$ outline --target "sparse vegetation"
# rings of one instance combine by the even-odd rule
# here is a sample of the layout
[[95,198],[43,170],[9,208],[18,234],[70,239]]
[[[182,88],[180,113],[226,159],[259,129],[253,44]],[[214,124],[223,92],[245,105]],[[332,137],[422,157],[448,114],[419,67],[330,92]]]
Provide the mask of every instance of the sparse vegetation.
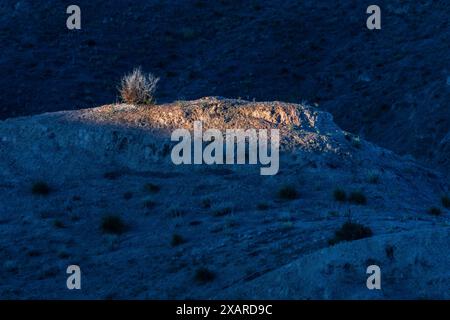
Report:
[[190,40],[194,39],[196,35],[196,31],[193,28],[185,27],[181,29],[179,33],[181,38],[184,40]]
[[144,208],[149,209],[151,209],[155,207],[156,206],[156,202],[153,199],[149,198],[144,198],[143,201]]
[[17,262],[12,260],[5,260],[3,264],[3,269],[8,272],[13,273],[18,273],[19,271],[19,267]]
[[126,225],[120,216],[116,215],[107,215],[102,218],[101,227],[101,228],[104,233],[113,234],[121,234],[125,232],[127,227]]
[[202,200],[201,203],[201,207],[205,209],[207,209],[211,208],[212,204],[211,203],[211,199],[207,198],[206,198]]
[[336,188],[333,193],[334,199],[337,201],[341,202],[345,202],[347,200],[347,196],[346,192],[342,189],[340,188]]
[[178,219],[184,216],[186,213],[182,208],[178,207],[171,207],[168,212],[168,216],[171,218]]
[[154,95],[156,90],[159,79],[152,74],[144,75],[141,70],[141,68],[135,68],[132,73],[125,75],[122,79],[121,84],[119,90],[122,98],[124,102],[131,104],[141,105],[146,104],[151,104],[155,103],[155,99]]
[[346,191],[340,188],[336,188],[333,192],[333,196],[336,201],[343,202],[347,201],[351,203],[359,205],[363,205],[367,204],[367,199],[363,192],[361,191],[354,191],[349,194],[351,195],[347,195]]
[[299,195],[295,187],[291,185],[285,185],[280,188],[278,192],[278,197],[283,200],[293,200],[297,199]]
[[110,172],[105,172],[103,175],[104,178],[108,180],[115,180],[119,178],[122,174],[120,172],[116,171],[108,171]]
[[33,183],[32,188],[32,190],[31,190],[34,195],[38,195],[45,196],[51,193],[51,189],[50,187],[46,182],[40,181]]
[[350,133],[346,132],[344,132],[344,136],[347,141],[351,141],[352,139],[352,135]]
[[362,239],[362,238],[371,237],[373,233],[371,229],[361,224],[348,221],[343,224],[340,229],[335,232],[335,236],[329,240],[329,245],[333,245],[343,241],[350,241]]
[[284,230],[289,230],[294,228],[294,223],[291,221],[286,221],[281,223],[281,229]]
[[352,141],[352,146],[358,149],[362,148],[361,147],[361,142],[359,138],[358,136],[358,138],[354,138]]
[[62,259],[64,260],[69,258],[70,256],[68,252],[64,251],[59,251],[57,254],[58,258]]
[[215,273],[204,267],[203,267],[196,270],[194,278],[196,281],[197,282],[202,284],[210,282],[214,280],[216,276]]
[[330,217],[339,217],[339,212],[335,211],[329,211],[328,214]]
[[171,152],[171,148],[169,144],[164,144],[163,147],[160,152],[161,156],[164,157],[169,156]]
[[157,185],[152,183],[148,183],[144,185],[144,189],[148,192],[151,193],[158,193],[160,191],[160,187]]
[[214,209],[213,215],[217,217],[224,216],[231,214],[233,210],[232,207],[226,206],[224,206],[219,208],[215,210]]
[[391,260],[395,259],[394,258],[394,247],[391,245],[387,245],[385,248],[386,256]]
[[171,243],[172,246],[177,246],[182,244],[186,242],[186,241],[181,235],[177,234],[173,234],[172,236]]
[[445,208],[450,209],[450,196],[445,195],[443,196],[442,196],[441,200],[442,204]]
[[269,204],[265,203],[260,203],[257,205],[257,209],[261,211],[264,211],[269,209],[270,208]]
[[80,217],[78,214],[73,214],[70,216],[70,220],[74,222],[76,222],[80,221],[81,218]]
[[233,218],[228,218],[225,222],[224,228],[225,227],[226,228],[231,228],[229,229],[239,226],[239,223]]
[[367,178],[367,182],[371,184],[379,184],[380,182],[380,175],[376,172],[369,172]]
[[38,257],[42,255],[42,252],[36,249],[33,249],[31,250],[26,254],[30,257]]
[[65,228],[65,227],[64,223],[60,220],[57,219],[53,221],[53,226],[54,224],[55,228],[59,228],[60,229]]
[[431,207],[428,211],[429,214],[432,215],[436,216],[440,216],[442,213],[441,209],[437,207]]
[[359,191],[353,191],[349,196],[348,201],[354,204],[360,205],[364,205],[368,202],[367,201],[366,197],[363,192]]

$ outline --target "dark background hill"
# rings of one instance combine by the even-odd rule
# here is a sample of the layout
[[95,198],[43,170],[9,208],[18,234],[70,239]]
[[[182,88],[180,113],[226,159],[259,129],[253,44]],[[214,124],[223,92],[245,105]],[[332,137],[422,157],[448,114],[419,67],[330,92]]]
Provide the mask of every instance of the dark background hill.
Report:
[[449,1],[377,1],[382,10],[382,31],[369,31],[366,27],[366,8],[373,3],[366,1],[293,1],[226,0],[218,1],[194,0],[160,1],[76,1],[82,11],[82,31],[69,31],[66,27],[66,8],[73,2],[59,1],[3,0],[0,5],[0,72],[0,119],[66,109],[86,108],[118,101],[116,88],[122,75],[137,66],[162,78],[156,99],[161,102],[215,95],[235,98],[297,102],[307,100],[332,113],[337,123],[343,128],[402,154],[410,154],[433,164],[442,159],[440,143],[448,132],[450,118],[448,108],[450,93],[450,27],[449,23],[450,5]]

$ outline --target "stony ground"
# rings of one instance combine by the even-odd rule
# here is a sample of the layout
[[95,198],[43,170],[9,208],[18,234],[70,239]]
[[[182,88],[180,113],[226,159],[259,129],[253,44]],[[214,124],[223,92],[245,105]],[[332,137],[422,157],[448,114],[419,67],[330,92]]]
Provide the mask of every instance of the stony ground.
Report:
[[[449,298],[448,250],[449,212],[441,203],[441,197],[449,192],[448,182],[440,172],[425,167],[409,157],[401,157],[341,130],[334,124],[331,115],[310,106],[273,102],[261,103],[212,98],[155,106],[109,105],[93,109],[46,114],[0,122],[0,252],[3,258],[0,265],[0,298],[81,298],[104,299],[131,298],[215,298]],[[282,133],[282,152],[279,175],[259,176],[259,166],[174,166],[170,160],[169,132],[176,126],[192,128],[192,122],[201,119],[210,127],[229,128],[238,127],[279,128]],[[329,241],[343,224],[350,220],[372,229],[373,237],[331,246]],[[369,292],[365,286],[367,264],[379,264],[383,272],[383,292]],[[71,264],[80,265],[83,274],[81,291],[66,290],[66,267]],[[119,234],[109,234],[102,226],[102,218],[109,215],[119,215],[127,227]],[[338,187],[348,194],[358,191],[367,201],[338,201],[334,194]],[[51,191],[45,195],[31,190],[37,180],[47,183]],[[297,195],[289,198],[283,190],[288,186]]]

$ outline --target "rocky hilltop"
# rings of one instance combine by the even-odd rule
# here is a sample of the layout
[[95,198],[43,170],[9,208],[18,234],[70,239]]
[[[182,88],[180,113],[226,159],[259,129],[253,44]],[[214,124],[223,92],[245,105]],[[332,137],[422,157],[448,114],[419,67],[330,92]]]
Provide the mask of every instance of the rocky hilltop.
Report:
[[[213,297],[232,298],[449,298],[450,287],[448,265],[449,211],[441,204],[442,196],[449,192],[448,182],[441,173],[423,166],[411,158],[399,156],[342,130],[334,123],[331,115],[312,106],[278,102],[254,102],[210,97],[155,106],[109,105],[91,109],[57,112],[0,121],[0,254],[1,298],[209,298]],[[177,128],[192,129],[194,121],[202,121],[205,128],[230,129],[279,129],[281,138],[280,170],[276,176],[261,176],[256,165],[174,165],[170,158],[170,133]],[[78,264],[83,272],[83,291],[65,290],[67,265]],[[383,291],[366,289],[366,266],[380,265],[383,275]],[[342,229],[349,222],[355,230]]]

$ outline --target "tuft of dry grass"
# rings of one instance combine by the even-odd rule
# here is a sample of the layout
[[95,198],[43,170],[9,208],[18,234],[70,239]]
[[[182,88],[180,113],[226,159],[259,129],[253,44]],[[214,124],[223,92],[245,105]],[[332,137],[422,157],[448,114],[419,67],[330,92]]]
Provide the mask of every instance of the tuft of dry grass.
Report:
[[111,234],[116,234],[118,235],[123,233],[126,231],[127,227],[126,225],[120,216],[116,215],[107,215],[102,218],[101,224],[101,228],[104,233]]
[[181,245],[185,243],[186,241],[181,235],[177,234],[174,234],[172,235],[171,244],[173,247]]
[[345,241],[353,241],[373,236],[372,230],[368,227],[361,224],[348,221],[343,224],[340,229],[335,232],[335,236],[329,240],[329,245],[334,245],[340,242]]
[[49,193],[50,195],[51,190],[50,186],[45,182],[41,181],[36,181],[38,182],[33,183],[31,190],[34,195],[36,195],[47,196]]
[[147,192],[152,194],[157,193],[159,192],[161,188],[157,185],[153,183],[146,183],[144,186],[145,191],[147,191]]
[[150,73],[146,75],[142,73],[141,68],[135,68],[132,72],[126,75],[122,78],[121,83],[119,90],[122,100],[127,103],[132,104],[138,105],[149,104],[154,104],[155,100],[154,96],[157,86],[159,79]]
[[446,195],[442,196],[441,200],[442,204],[445,208],[450,209],[450,196]]
[[197,282],[203,284],[213,281],[216,277],[216,274],[203,266],[195,271],[195,275],[194,277]]
[[347,200],[347,196],[346,191],[340,188],[336,188],[333,193],[334,199],[339,202],[344,202]]
[[428,211],[428,212],[430,215],[439,216],[442,214],[442,210],[438,207],[431,207]]
[[363,192],[359,191],[355,191],[350,194],[349,199],[348,197],[349,202],[359,205],[363,205],[367,204],[367,199]]
[[283,200],[294,200],[298,198],[299,196],[299,195],[294,185],[283,185],[278,191],[278,197]]

